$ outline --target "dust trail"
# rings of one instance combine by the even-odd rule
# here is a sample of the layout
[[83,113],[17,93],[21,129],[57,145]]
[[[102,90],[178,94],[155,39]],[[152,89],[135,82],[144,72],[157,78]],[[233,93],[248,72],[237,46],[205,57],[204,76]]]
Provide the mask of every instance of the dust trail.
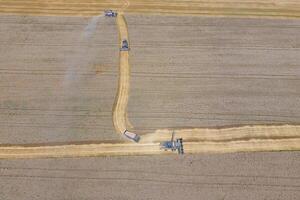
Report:
[[[73,103],[68,104],[67,106],[72,108],[73,106],[82,101],[78,88],[81,84],[83,86],[87,84],[91,77],[87,76],[88,75],[83,76],[82,74],[90,74],[92,65],[95,59],[97,53],[92,46],[95,40],[97,27],[102,16],[96,16],[88,19],[87,25],[80,28],[77,32],[70,34],[71,39],[72,37],[72,43],[76,47],[72,46],[66,50],[67,54],[64,59],[64,67],[65,71],[59,82],[59,87],[53,91],[52,96],[56,96],[58,100],[56,101],[61,102],[68,101]],[[71,130],[73,126],[79,126],[81,123],[74,124],[74,117],[70,117],[65,119],[64,124],[65,122],[66,131]],[[52,124],[59,124],[61,119],[56,117],[47,116],[47,121]],[[48,107],[51,110],[59,109],[57,108],[62,105],[55,101],[53,102],[49,102]],[[75,36],[72,34],[76,34]]]
[[[81,73],[88,72],[87,68],[93,58],[95,53],[92,53],[89,46],[93,37],[94,34],[97,28],[98,23],[103,15],[99,15],[91,18],[81,34],[80,35],[76,40],[75,43],[82,44],[86,44],[82,46],[81,47],[80,45],[78,49],[75,49],[73,54],[66,59],[66,61],[67,69],[64,77],[63,84],[64,88],[69,87],[73,83],[79,81],[79,77],[77,75],[79,70]],[[84,58],[81,57],[84,55]]]
[[[69,35],[73,38],[71,42],[75,45],[67,49],[67,53],[69,53],[65,56],[64,67],[65,71],[60,81],[60,87],[56,90],[54,92],[53,96],[56,96],[60,99],[57,101],[66,101],[75,102],[68,105],[70,107],[77,104],[76,102],[82,102],[82,98],[78,90],[78,86],[85,86],[89,82],[92,77],[88,76],[91,72],[95,59],[97,55],[97,51],[92,46],[93,43],[95,43],[96,33],[97,29],[101,16],[96,16],[88,19],[87,24],[79,29],[75,34],[77,35]],[[67,128],[72,129],[73,125],[81,125],[79,124],[74,124],[75,119],[72,117],[68,117],[70,118],[65,119],[65,123],[68,124]],[[47,107],[52,110],[57,109],[58,104],[54,102]],[[59,118],[53,118],[51,123],[59,123]],[[81,74],[85,74],[84,76]]]
[[102,16],[103,18],[103,15],[100,15],[96,16],[92,17],[92,18],[89,22],[87,26],[85,27],[84,32],[84,38],[87,40],[92,36],[96,29],[99,21]]

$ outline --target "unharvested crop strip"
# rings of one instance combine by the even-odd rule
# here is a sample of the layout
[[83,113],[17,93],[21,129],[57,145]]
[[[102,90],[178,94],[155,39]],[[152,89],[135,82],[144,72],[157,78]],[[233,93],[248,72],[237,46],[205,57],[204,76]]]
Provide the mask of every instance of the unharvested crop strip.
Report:
[[[107,155],[113,156],[128,155],[146,155],[169,154],[172,152],[163,151],[159,149],[159,143],[135,144],[128,143],[124,144],[111,144],[107,143],[105,144],[89,144],[69,145],[47,146],[24,146],[20,145],[10,146],[0,146],[0,159],[32,158],[49,158],[72,157],[108,156]],[[278,140],[274,139],[252,140],[242,141],[220,142],[202,141],[204,142],[184,142],[185,153],[221,153],[238,152],[261,151],[283,151],[300,150],[300,138],[295,138],[293,139],[282,139]]]
[[110,9],[121,10],[126,9],[126,13],[153,14],[165,14],[188,15],[208,15],[231,16],[275,17],[294,18],[300,18],[300,1],[292,0],[253,0],[249,1],[239,0],[230,0],[222,1],[216,0],[212,1],[206,0],[191,0],[187,1],[183,0],[175,0],[171,1],[167,0],[156,0],[152,1],[146,0],[70,0],[53,0],[49,1],[39,0],[0,0],[0,13],[6,14],[37,15],[67,15],[88,16],[97,15],[105,9]]
[[[129,55],[128,51],[120,51],[119,56],[119,78],[117,96],[116,94],[115,103],[113,109],[113,121],[115,128],[117,132],[123,134],[127,129],[127,107],[129,95],[130,85],[130,74]],[[117,22],[119,33],[119,40],[120,48],[122,45],[122,40],[125,39],[129,42],[128,37],[127,25],[123,14],[119,13],[117,17]]]

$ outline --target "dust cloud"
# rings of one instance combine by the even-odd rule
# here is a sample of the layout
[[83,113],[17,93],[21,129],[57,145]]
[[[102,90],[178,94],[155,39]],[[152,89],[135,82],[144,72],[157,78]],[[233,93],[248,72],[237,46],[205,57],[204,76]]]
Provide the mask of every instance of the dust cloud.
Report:
[[66,58],[66,62],[67,70],[66,70],[63,82],[63,87],[67,89],[68,88],[69,90],[71,86],[74,86],[74,82],[75,83],[80,80],[79,71],[81,75],[82,74],[88,74],[89,71],[88,68],[91,61],[95,56],[95,52],[92,52],[90,46],[92,42],[92,39],[96,31],[99,22],[103,16],[104,15],[99,15],[91,18],[81,34],[79,36],[75,42],[79,44],[84,44],[79,46],[79,48],[74,50],[73,54]]

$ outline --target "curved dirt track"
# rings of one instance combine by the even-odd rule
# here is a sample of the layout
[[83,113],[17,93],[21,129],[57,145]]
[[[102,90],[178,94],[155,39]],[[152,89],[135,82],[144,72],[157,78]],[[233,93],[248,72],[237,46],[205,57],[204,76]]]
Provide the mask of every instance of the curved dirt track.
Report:
[[[119,56],[120,61],[119,66],[119,77],[118,90],[116,96],[116,98],[113,110],[113,121],[116,131],[122,134],[125,132],[127,126],[126,121],[127,123],[127,113],[126,115],[127,109],[128,99],[130,87],[130,74],[129,55],[128,51],[120,51]],[[125,39],[128,41],[128,34],[126,22],[124,17],[123,14],[119,13],[117,17],[117,22],[119,33],[119,40],[120,48],[122,45],[122,40]]]
[[159,14],[194,15],[210,15],[233,16],[255,16],[278,17],[300,18],[300,2],[295,0],[279,0],[275,1],[269,0],[238,1],[234,0],[221,1],[217,0],[213,1],[203,0],[191,0],[193,1],[177,0],[172,1],[162,0],[149,1],[143,0],[123,0],[111,1],[107,0],[101,1],[85,0],[87,1],[79,0],[74,0],[70,1],[62,0],[47,1],[39,0],[33,0],[23,1],[19,0],[15,1],[7,0],[1,0],[0,13],[28,15],[71,15],[84,16],[99,15],[99,13],[106,9],[116,9],[118,10],[126,8],[127,13]]

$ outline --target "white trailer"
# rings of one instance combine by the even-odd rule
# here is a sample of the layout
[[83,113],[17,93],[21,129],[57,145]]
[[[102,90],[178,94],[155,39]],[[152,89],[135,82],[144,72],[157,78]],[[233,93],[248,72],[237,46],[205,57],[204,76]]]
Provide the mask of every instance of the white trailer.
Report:
[[125,130],[123,134],[129,139],[135,142],[139,142],[140,138],[140,136],[134,133],[130,132],[127,130]]

